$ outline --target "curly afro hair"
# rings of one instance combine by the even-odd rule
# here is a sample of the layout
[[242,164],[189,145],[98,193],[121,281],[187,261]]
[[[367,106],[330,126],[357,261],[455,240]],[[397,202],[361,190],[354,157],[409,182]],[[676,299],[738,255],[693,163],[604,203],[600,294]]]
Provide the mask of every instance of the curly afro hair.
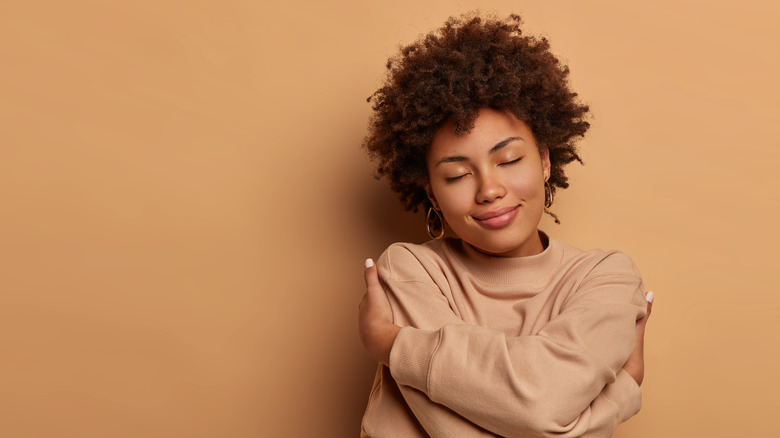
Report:
[[563,166],[575,160],[582,162],[574,143],[590,128],[586,120],[589,110],[568,87],[569,69],[550,52],[547,39],[524,35],[521,29],[522,19],[517,15],[512,15],[505,20],[468,15],[458,18],[452,17],[439,29],[402,48],[399,54],[389,59],[387,65],[388,74],[383,86],[367,99],[374,111],[369,124],[369,131],[363,145],[377,166],[377,178],[389,177],[391,189],[398,193],[407,210],[417,211],[421,204],[428,202],[425,187],[427,180],[426,156],[437,128],[450,119],[456,124],[456,133],[470,132],[481,107],[508,111],[529,126],[540,148],[548,148],[551,162],[550,190],[569,187]]

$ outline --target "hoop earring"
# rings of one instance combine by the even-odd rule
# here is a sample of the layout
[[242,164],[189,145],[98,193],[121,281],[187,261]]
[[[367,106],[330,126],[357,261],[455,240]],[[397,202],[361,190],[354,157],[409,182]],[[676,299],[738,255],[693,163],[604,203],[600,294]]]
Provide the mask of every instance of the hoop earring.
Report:
[[[444,221],[438,210],[434,209],[433,207],[429,207],[426,216],[426,227],[428,235],[433,239],[437,240],[442,238],[445,234],[444,225]],[[435,217],[438,221],[439,224],[433,227],[432,226],[433,221],[431,216],[431,212],[435,212]],[[438,235],[434,235],[432,229],[440,229],[440,233]]]
[[544,209],[546,210],[550,208],[553,204],[553,192],[548,180],[545,180],[545,196]]

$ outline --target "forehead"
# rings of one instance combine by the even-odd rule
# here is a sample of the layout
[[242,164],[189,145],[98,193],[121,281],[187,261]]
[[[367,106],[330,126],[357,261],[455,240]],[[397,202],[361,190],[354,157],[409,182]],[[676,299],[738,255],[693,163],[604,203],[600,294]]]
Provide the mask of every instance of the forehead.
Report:
[[536,146],[531,129],[509,112],[482,108],[474,122],[474,126],[471,131],[456,134],[456,124],[449,120],[439,127],[434,135],[428,155],[429,159],[438,158],[451,155],[461,155],[466,156],[488,151],[498,143],[510,137],[520,137],[525,141],[516,143]]

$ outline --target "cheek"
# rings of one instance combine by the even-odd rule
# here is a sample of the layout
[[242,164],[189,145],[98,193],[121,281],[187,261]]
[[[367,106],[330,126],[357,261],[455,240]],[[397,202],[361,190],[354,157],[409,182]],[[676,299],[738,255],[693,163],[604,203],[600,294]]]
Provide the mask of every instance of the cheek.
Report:
[[538,184],[526,184],[519,190],[523,190],[527,197],[539,197],[543,196],[544,192],[544,185],[536,183]]
[[445,215],[452,215],[459,214],[469,209],[470,205],[470,201],[473,197],[470,194],[466,184],[453,184],[439,189],[439,190],[434,189],[434,193],[438,202],[440,208]]
[[520,194],[524,197],[531,198],[544,195],[544,182],[542,172],[529,172],[512,179],[510,183],[514,192]]

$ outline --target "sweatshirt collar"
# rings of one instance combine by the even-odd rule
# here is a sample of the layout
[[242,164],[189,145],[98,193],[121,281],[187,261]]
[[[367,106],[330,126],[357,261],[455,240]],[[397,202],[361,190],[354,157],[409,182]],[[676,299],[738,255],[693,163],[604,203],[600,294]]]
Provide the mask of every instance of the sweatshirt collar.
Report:
[[563,256],[563,245],[559,242],[549,238],[545,233],[539,230],[541,241],[549,243],[541,253],[535,255],[522,257],[497,257],[484,254],[478,251],[460,239],[447,239],[444,243],[445,249],[454,260],[463,267],[478,280],[497,285],[531,285],[547,283],[557,270],[561,263]]

